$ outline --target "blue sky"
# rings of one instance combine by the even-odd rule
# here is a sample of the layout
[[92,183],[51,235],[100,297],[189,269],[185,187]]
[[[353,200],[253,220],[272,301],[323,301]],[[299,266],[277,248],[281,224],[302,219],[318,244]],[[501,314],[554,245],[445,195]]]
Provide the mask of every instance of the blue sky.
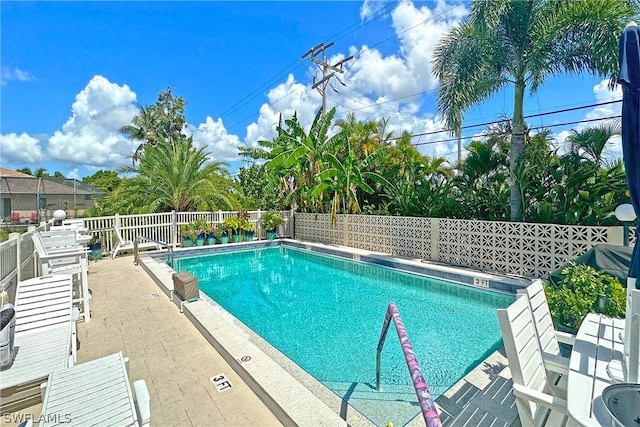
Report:
[[[441,36],[468,14],[468,3],[456,1],[390,1],[310,1],[142,2],[0,2],[1,66],[0,166],[11,169],[27,166],[34,170],[41,167],[77,178],[128,163],[137,143],[126,140],[116,130],[131,120],[139,105],[154,104],[159,91],[171,86],[174,94],[186,98],[187,133],[192,134],[197,147],[205,147],[213,159],[226,161],[233,174],[241,164],[237,155],[237,147],[273,137],[279,113],[288,119],[295,111],[304,123],[310,123],[321,104],[321,96],[310,87],[317,67],[301,57],[310,47],[335,40],[335,45],[326,52],[332,63],[352,54],[358,59],[345,63],[344,85],[333,80],[336,91],[329,89],[328,106],[336,106],[339,119],[352,110],[360,120],[388,117],[394,131],[429,132],[443,128],[436,106],[437,81],[431,73],[430,57]],[[525,101],[525,114],[533,114],[622,98],[619,92],[610,92],[600,78],[581,76],[550,79],[537,94]],[[464,125],[496,120],[512,111],[512,92],[507,89],[466,114]],[[533,119],[530,123],[537,126],[619,114],[620,104]],[[455,160],[455,142],[419,145],[420,152],[430,155],[442,155]],[[416,137],[414,144],[450,138],[446,133]],[[575,125],[553,129],[559,143]],[[620,157],[619,143],[612,144],[610,157]],[[464,135],[470,136],[482,130],[474,128]]]

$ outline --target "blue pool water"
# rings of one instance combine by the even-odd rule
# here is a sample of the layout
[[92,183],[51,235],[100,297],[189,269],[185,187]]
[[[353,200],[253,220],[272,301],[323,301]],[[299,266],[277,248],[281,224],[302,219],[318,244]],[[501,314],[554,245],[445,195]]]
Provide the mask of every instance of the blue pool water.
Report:
[[395,425],[403,425],[420,412],[395,329],[390,330],[382,353],[381,392],[375,392],[375,369],[376,349],[388,302],[396,302],[434,400],[501,345],[501,337],[495,309],[507,307],[513,300],[513,296],[402,272],[383,267],[359,263],[285,247],[278,247],[177,259],[174,265],[175,271],[186,270],[198,278],[201,290],[250,328],[378,425],[393,421]]

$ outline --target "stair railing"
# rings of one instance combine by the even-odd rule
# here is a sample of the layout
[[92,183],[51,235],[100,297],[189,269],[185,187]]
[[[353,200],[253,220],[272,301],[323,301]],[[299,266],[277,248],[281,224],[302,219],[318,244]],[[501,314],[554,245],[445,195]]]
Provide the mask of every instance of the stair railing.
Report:
[[376,363],[376,390],[380,391],[380,375],[381,353],[391,321],[393,319],[400,342],[418,400],[425,422],[428,427],[441,427],[441,421],[427,385],[409,339],[401,317],[395,304],[392,301],[388,306],[379,341],[377,348]]

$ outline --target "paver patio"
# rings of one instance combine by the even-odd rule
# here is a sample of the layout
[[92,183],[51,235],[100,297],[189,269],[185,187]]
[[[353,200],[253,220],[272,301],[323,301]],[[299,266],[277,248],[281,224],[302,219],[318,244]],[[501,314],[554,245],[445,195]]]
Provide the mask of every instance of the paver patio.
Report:
[[[264,404],[238,376],[222,357],[168,299],[142,269],[134,264],[132,256],[123,256],[113,260],[104,259],[89,264],[89,283],[93,294],[91,322],[78,324],[78,335],[80,342],[78,357],[80,363],[121,351],[129,358],[129,375],[131,381],[145,379],[151,398],[151,425],[164,426],[273,426],[282,425]],[[224,373],[234,386],[220,393],[210,380],[212,376]],[[18,413],[1,417],[3,425],[15,425]],[[22,410],[21,414],[40,415],[41,404]]]

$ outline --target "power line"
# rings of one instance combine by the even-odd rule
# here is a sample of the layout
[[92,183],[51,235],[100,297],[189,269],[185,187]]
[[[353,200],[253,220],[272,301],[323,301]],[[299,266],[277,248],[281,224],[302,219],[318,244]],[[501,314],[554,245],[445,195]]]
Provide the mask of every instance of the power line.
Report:
[[[280,71],[256,89],[224,111],[219,117],[222,118],[229,114],[233,113],[253,99],[260,95],[260,91],[287,73],[289,68],[296,63],[299,63],[291,72],[303,65],[300,61],[296,59],[290,63]],[[340,31],[330,38],[331,39],[339,40],[356,31],[356,29],[348,31],[355,27],[361,28],[373,22],[383,16],[388,12],[387,7],[392,8],[397,5],[391,2],[389,5],[381,8],[372,14],[372,17],[368,18],[363,24],[361,21],[355,23],[345,29]],[[405,3],[410,0],[404,0],[398,4]]]
[[[220,119],[231,113],[236,111],[240,108],[248,103],[248,102],[261,94],[261,90],[269,85],[276,80],[281,78],[282,75],[285,74],[290,67],[298,62],[297,60],[294,60],[279,72],[266,82],[250,93],[220,115]],[[299,68],[300,64],[293,69]]]
[[[354,59],[350,66],[345,73],[345,78],[353,66],[353,64],[364,52],[380,45],[390,40],[395,39],[399,36],[420,26],[454,9],[454,6],[436,15],[434,15],[415,25],[406,29],[401,32],[382,40],[359,52]],[[374,13],[375,17],[372,19],[368,19],[362,26],[367,25],[384,15],[387,7],[383,7]],[[331,37],[339,40],[356,31],[346,32],[350,29],[360,24],[359,22],[354,24],[341,32],[337,33],[337,36]],[[250,100],[258,96],[257,92],[255,95],[242,98],[248,101],[241,105],[231,111],[227,110],[223,115],[236,110]],[[251,114],[228,127],[232,128],[241,123],[248,118],[252,117],[255,114]],[[278,76],[284,72],[281,71],[278,75],[271,79],[260,87],[254,93],[271,82],[280,77]],[[291,95],[291,92],[270,104],[274,105]],[[350,111],[356,111],[360,109],[353,109],[337,114],[338,116]],[[291,62],[283,71],[290,67],[295,62]],[[426,91],[414,95],[425,94],[431,91]],[[386,101],[375,105],[381,105],[390,101]],[[399,4],[405,3],[409,0],[403,0]],[[396,98],[396,100],[408,98],[406,97]],[[392,2],[390,6],[396,7]],[[344,35],[340,36],[341,33],[345,33]],[[296,69],[300,67],[297,65]],[[297,62],[301,62],[298,59]]]
[[[524,116],[524,119],[528,119],[548,115],[561,113],[605,105],[622,102],[622,100],[613,100],[615,101],[610,101],[569,108],[558,110]],[[487,126],[507,121],[509,119],[503,119],[501,120],[497,120],[481,123],[463,126],[460,129],[460,130]],[[442,130],[420,133],[410,136],[419,136],[430,135],[445,132],[454,132],[454,129],[442,129]],[[547,125],[546,127],[554,127],[563,125],[564,124]],[[398,140],[403,137],[396,137],[395,138],[391,138],[388,140]],[[574,123],[566,123],[570,125]]]
[[[540,126],[529,128],[529,130],[540,130],[553,127],[566,126],[574,124],[586,123],[598,121],[609,120],[620,118],[621,115],[607,117],[591,119],[587,119],[544,126]],[[458,141],[458,138],[451,138],[447,139],[411,144],[414,146],[426,145],[447,142]],[[435,132],[430,132],[415,134],[410,135],[410,137],[421,136],[438,133],[443,131],[439,131]],[[462,139],[470,139],[474,137],[473,134],[472,136],[462,137]],[[396,140],[401,138],[392,138],[388,140]],[[493,122],[493,124],[499,123],[501,121],[496,121],[498,122]]]
[[356,56],[350,67],[346,70],[345,77],[346,77],[355,63],[361,56],[363,53],[388,41],[397,38],[401,35],[422,25],[433,19],[443,15],[452,10],[458,6],[454,6],[438,14],[434,15],[415,25],[401,32],[380,41],[374,44],[367,48],[360,51]]

